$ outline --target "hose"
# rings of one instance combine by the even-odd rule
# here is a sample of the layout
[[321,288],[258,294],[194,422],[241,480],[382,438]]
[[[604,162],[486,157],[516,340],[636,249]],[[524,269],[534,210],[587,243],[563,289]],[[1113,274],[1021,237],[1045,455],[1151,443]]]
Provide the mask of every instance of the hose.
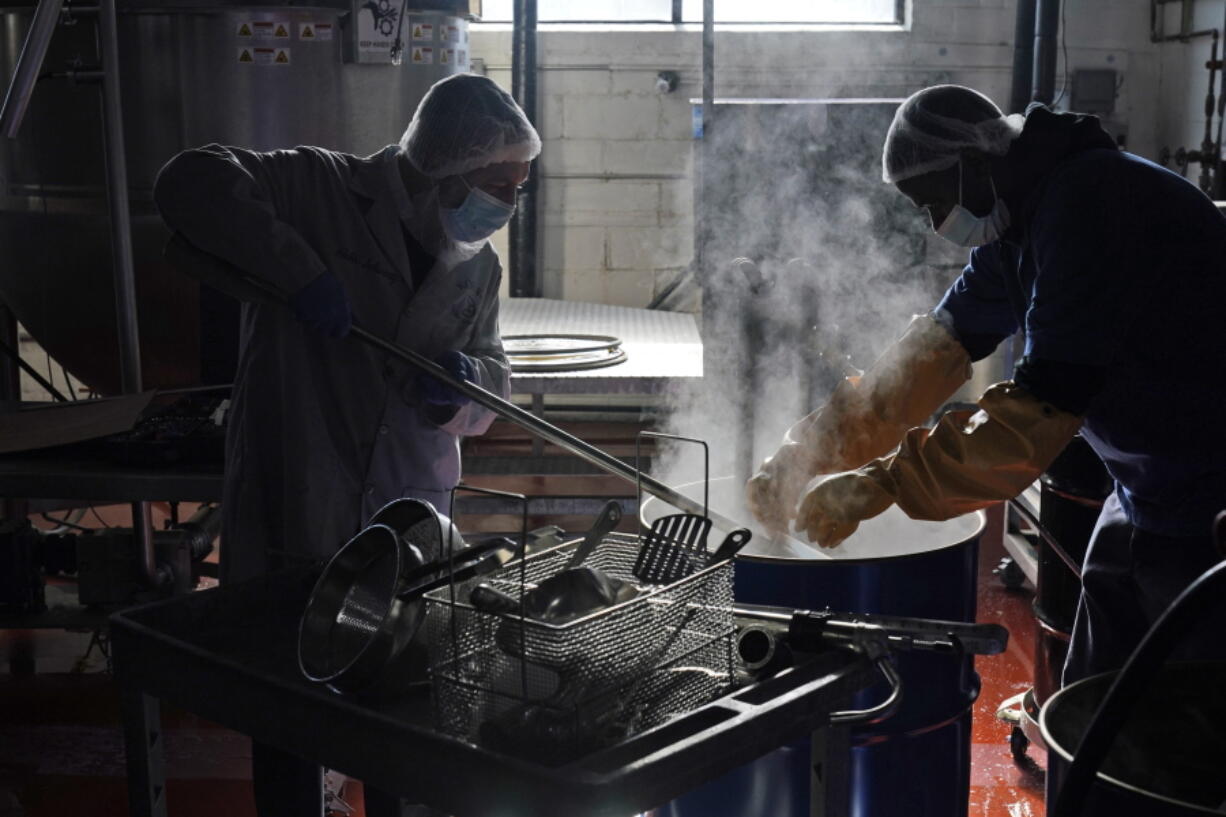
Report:
[[1114,680],[1084,734],[1076,751],[1050,817],[1077,817],[1082,814],[1087,796],[1099,768],[1109,752],[1130,711],[1150,685],[1169,656],[1190,627],[1198,622],[1214,605],[1221,604],[1220,597],[1226,586],[1226,561],[1208,570],[1186,588],[1151,628]]

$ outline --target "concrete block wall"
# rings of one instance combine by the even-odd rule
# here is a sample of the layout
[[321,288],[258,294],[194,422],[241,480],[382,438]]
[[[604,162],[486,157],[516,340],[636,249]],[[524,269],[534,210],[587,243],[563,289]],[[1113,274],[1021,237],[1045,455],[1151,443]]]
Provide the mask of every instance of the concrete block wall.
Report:
[[[545,145],[539,165],[542,214],[538,266],[543,296],[643,307],[692,258],[692,99],[701,95],[701,35],[698,26],[570,26],[544,24],[539,33],[538,125]],[[900,98],[927,85],[951,82],[975,87],[1005,106],[1009,99],[1016,0],[912,0],[907,26],[901,29],[733,28],[716,32],[716,93],[717,97],[820,98]],[[1064,75],[1064,50],[1072,67],[1114,66],[1122,75],[1117,117],[1127,128],[1130,149],[1156,156],[1157,128],[1158,51],[1149,42],[1149,0],[1078,0],[1068,3],[1059,77]],[[475,25],[472,36],[473,56],[482,60],[492,78],[509,88],[511,44],[509,25]],[[654,80],[660,69],[677,71],[681,81],[675,93],[658,94]]]

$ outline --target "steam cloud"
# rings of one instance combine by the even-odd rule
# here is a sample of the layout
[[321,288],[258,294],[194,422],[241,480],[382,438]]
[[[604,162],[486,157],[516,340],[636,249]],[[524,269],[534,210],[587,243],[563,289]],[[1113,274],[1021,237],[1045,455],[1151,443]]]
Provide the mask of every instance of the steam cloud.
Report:
[[[710,445],[712,479],[730,476],[713,491],[712,505],[721,513],[749,523],[741,496],[746,471],[774,452],[788,426],[826,400],[850,363],[863,370],[905,330],[911,315],[930,311],[965,263],[965,252],[934,237],[926,216],[880,177],[880,149],[895,104],[720,106],[713,130],[708,178],[710,209],[705,241],[708,274],[703,290],[704,379],[671,395],[665,431],[706,440]],[[660,479],[674,486],[702,480],[702,458],[693,446],[665,446],[652,469]],[[738,257],[753,259],[762,276],[759,287],[731,262]]]

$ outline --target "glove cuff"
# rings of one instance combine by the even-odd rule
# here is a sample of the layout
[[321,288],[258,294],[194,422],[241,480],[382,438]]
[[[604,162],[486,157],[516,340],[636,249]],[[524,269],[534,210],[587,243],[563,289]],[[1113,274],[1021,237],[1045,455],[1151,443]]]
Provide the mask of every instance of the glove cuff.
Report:
[[1082,419],[1041,401],[1012,382],[993,385],[979,401],[980,411],[948,411],[933,430],[919,428],[910,430],[895,455],[867,466],[863,471],[898,503],[912,518],[938,520],[951,518],[1014,497],[1032,483],[1054,460],[1081,427]]

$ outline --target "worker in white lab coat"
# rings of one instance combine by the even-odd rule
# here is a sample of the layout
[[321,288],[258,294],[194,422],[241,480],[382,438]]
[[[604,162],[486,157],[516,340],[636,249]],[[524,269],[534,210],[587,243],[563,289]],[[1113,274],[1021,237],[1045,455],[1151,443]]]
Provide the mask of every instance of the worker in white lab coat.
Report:
[[[487,78],[463,73],[438,82],[427,92],[399,143],[364,158],[309,146],[263,153],[215,144],[180,153],[161,170],[154,195],[166,223],[192,244],[285,291],[292,306],[244,303],[239,361],[227,434],[221,561],[222,582],[246,579],[295,561],[327,557],[354,535],[373,512],[392,499],[408,496],[429,500],[444,513],[461,473],[459,439],[486,431],[495,416],[446,385],[347,335],[352,322],[434,360],[455,375],[505,397],[509,394],[509,371],[498,333],[498,296],[502,267],[487,238],[511,218],[517,193],[542,145],[536,132],[512,97]],[[279,796],[260,798],[261,778],[293,776],[269,751],[255,752],[257,797],[262,815],[311,813]],[[318,768],[302,774],[317,782]]]

